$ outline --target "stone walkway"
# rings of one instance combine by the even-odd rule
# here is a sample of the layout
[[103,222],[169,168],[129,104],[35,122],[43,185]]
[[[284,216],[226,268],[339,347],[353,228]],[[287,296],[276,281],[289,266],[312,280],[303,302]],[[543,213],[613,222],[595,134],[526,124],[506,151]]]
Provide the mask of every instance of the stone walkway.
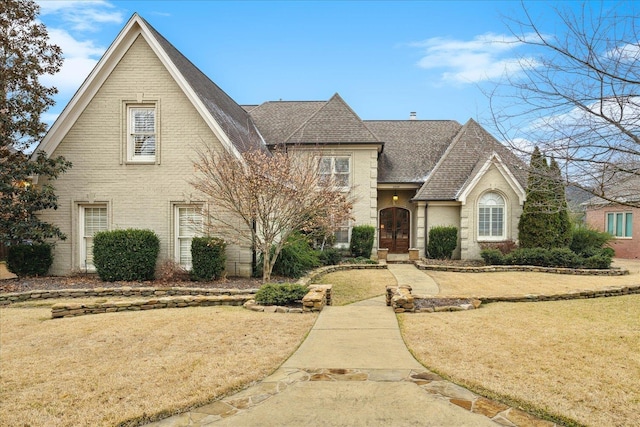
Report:
[[[291,426],[307,425],[346,426],[384,425],[389,426],[519,426],[538,426],[553,427],[554,423],[538,420],[523,412],[484,398],[445,380],[427,370],[415,360],[404,345],[393,310],[385,305],[384,296],[345,306],[324,308],[304,343],[279,369],[258,384],[243,391],[197,409],[149,425],[152,426],[262,426],[266,425]],[[438,294],[438,288],[431,278],[411,265],[393,264],[388,266],[400,284],[410,284],[419,294]]]

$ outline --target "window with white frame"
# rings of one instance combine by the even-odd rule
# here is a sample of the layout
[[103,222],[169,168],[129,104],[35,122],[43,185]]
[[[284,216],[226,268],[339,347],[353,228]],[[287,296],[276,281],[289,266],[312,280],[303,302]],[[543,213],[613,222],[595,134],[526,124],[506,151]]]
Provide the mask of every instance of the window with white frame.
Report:
[[349,221],[346,221],[338,227],[334,233],[335,241],[336,245],[344,246],[349,244],[350,240],[350,229],[351,229]]
[[631,212],[608,212],[607,215],[607,232],[615,237],[620,238],[632,238],[632,232],[633,216]]
[[79,236],[80,234],[79,254],[80,268],[86,271],[95,271],[95,267],[93,263],[93,240],[95,233],[108,230],[107,207],[104,205],[82,205],[79,211]]
[[480,197],[478,209],[478,237],[483,240],[501,240],[505,238],[505,200],[500,194],[493,192],[488,192]]
[[202,235],[203,221],[200,206],[175,206],[175,240],[174,244],[175,250],[175,259],[184,269],[191,269],[192,265],[191,248],[192,237]]
[[328,182],[332,179],[336,186],[336,187],[347,190],[350,186],[350,165],[351,161],[349,156],[325,156],[320,158],[320,164],[319,171],[322,182]]
[[154,104],[144,105],[131,105],[127,107],[128,134],[127,155],[128,161],[137,162],[155,162],[157,145],[156,112],[156,108]]

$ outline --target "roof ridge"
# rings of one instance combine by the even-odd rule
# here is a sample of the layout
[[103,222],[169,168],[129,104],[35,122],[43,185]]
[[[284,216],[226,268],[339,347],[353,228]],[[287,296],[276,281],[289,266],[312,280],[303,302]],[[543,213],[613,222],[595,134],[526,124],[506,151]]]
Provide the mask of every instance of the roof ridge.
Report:
[[[312,118],[317,115],[319,111],[323,109],[328,103],[330,101],[324,101],[324,103],[315,111],[299,126],[289,135],[281,142],[286,145],[288,141],[302,128],[308,123],[310,122],[311,118]],[[323,101],[317,101],[321,103]],[[275,101],[278,102],[280,101]]]

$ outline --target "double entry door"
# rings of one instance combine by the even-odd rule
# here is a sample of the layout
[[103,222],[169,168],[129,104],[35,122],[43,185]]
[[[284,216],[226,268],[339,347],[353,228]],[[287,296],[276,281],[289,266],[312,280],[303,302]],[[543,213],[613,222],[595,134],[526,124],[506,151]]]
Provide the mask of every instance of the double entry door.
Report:
[[410,245],[410,212],[406,209],[395,207],[380,210],[379,236],[380,236],[379,248],[388,248],[389,253],[407,253]]

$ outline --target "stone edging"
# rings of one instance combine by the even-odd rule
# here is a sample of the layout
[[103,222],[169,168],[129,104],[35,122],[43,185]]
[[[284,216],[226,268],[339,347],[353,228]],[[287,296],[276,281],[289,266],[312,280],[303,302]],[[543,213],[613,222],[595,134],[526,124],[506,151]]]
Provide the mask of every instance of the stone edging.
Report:
[[242,290],[238,289],[212,288],[193,288],[171,287],[166,288],[144,287],[118,287],[116,288],[71,289],[57,290],[39,290],[15,293],[0,294],[0,306],[7,305],[12,303],[44,299],[61,298],[109,297],[155,297],[178,296],[207,296],[238,295],[255,294],[257,289]]
[[242,305],[247,301],[254,297],[250,293],[245,295],[191,296],[182,296],[164,297],[153,299],[125,301],[116,301],[101,303],[64,303],[54,304],[51,309],[52,313],[52,318],[62,318],[75,317],[84,315],[114,312],[132,311],[171,308],[197,307],[227,305],[236,306]]
[[609,276],[617,276],[628,275],[629,271],[625,269],[585,269],[563,268],[551,267],[529,266],[516,266],[496,265],[486,266],[468,267],[428,264],[417,260],[414,265],[419,269],[423,270],[470,273],[501,272],[537,272],[559,274],[582,275]]
[[[504,302],[536,302],[609,297],[636,294],[640,294],[640,284],[636,285],[614,286],[607,287],[597,290],[578,290],[568,291],[564,293],[550,294],[532,294],[497,296],[478,296],[474,297],[450,295],[432,296],[423,296],[411,294],[411,286],[403,285],[398,287],[394,286],[387,286],[386,291],[386,298],[387,306],[391,306],[396,313],[411,312],[461,311],[479,308],[481,303]],[[464,300],[469,300],[469,304],[463,304],[452,306],[447,305],[433,308],[417,309],[414,303],[416,299],[420,298],[453,300],[457,299]]]
[[415,384],[427,393],[446,400],[470,412],[485,416],[501,425],[516,427],[534,426],[545,427],[558,427],[555,423],[537,418],[523,411],[478,395],[427,370],[393,370],[361,369],[310,369],[282,368],[256,385],[239,392],[190,411],[170,418],[177,421],[182,419],[201,415],[211,421],[224,419],[250,409],[300,382],[328,381],[335,382],[345,381],[352,382],[407,382]]
[[244,303],[244,307],[250,310],[260,312],[294,313],[313,312],[322,310],[325,305],[331,305],[331,297],[332,285],[308,285],[309,292],[302,298],[302,308],[295,308],[280,306],[265,306],[257,304],[253,298]]

